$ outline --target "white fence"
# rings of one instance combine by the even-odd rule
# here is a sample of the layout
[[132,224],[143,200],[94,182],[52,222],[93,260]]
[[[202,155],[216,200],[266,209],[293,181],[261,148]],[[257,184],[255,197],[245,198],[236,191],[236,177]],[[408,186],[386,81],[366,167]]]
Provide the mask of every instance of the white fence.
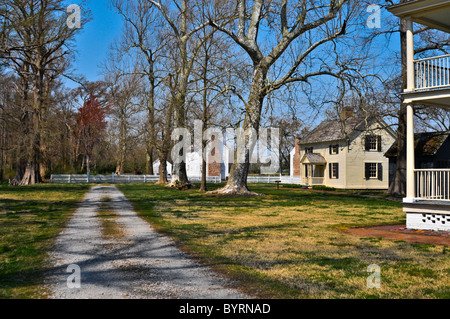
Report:
[[426,89],[437,88],[441,87],[450,86],[450,54],[441,56],[417,60],[414,62],[415,66],[416,78],[416,89]]
[[[51,175],[51,183],[101,183],[112,184],[135,183],[155,183],[159,181],[159,176],[155,175],[116,175],[113,174],[109,175]],[[221,181],[219,177],[207,177],[207,183],[220,183]],[[200,182],[202,177],[191,177],[188,179],[192,182]]]
[[266,183],[273,184],[279,182],[283,184],[292,184],[301,185],[301,178],[292,177],[286,176],[248,176],[247,182],[250,183]]
[[450,169],[419,169],[415,171],[416,187],[416,197],[427,200],[431,200],[450,201]]
[[[113,174],[109,175],[51,175],[51,183],[103,183],[110,184],[133,183],[155,183],[159,181],[159,176],[151,175],[121,175],[119,176]],[[294,184],[301,185],[301,179],[287,176],[248,176],[248,183],[275,183],[279,181],[283,184]],[[223,181],[218,177],[207,177],[207,183],[220,183]],[[189,177],[189,182],[201,182],[201,176],[193,176]]]
[[51,175],[51,183],[112,183],[110,184],[118,183],[116,184],[125,183],[155,183],[159,181],[159,176],[143,175],[120,175],[120,176],[112,174],[113,175]]

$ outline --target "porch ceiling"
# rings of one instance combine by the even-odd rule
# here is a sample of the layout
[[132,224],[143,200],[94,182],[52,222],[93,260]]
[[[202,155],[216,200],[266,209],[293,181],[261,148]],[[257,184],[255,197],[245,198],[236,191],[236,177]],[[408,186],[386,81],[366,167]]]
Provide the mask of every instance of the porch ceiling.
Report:
[[424,105],[435,106],[445,108],[450,108],[450,88],[443,89],[427,90],[421,91],[407,92],[403,94],[405,103],[423,104]]
[[450,13],[450,0],[414,0],[416,1],[411,1],[401,4],[389,7],[388,10],[395,15],[402,18],[409,18],[416,22],[445,32],[450,33],[450,21],[449,17]]

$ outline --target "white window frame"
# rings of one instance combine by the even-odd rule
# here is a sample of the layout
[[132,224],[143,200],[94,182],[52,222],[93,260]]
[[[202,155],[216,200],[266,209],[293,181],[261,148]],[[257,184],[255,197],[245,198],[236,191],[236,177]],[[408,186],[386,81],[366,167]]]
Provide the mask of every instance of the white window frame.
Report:
[[332,145],[331,148],[331,155],[338,155],[339,153],[340,146],[337,143],[336,145]]
[[[368,162],[364,162],[363,169],[363,175],[365,180],[370,180],[368,181],[376,180],[380,180],[380,181],[384,180],[384,176],[385,175],[380,175],[380,165],[382,168],[382,174],[385,172],[384,167],[385,166],[383,162],[379,161],[366,161]],[[366,165],[376,165],[376,177],[371,177],[368,179],[367,178],[366,169]]]
[[[379,163],[375,163],[370,162],[366,163],[370,165],[369,173],[370,175],[370,180],[378,180],[379,178]],[[375,176],[372,176],[372,168],[373,164],[375,167]]]
[[[338,179],[339,171],[338,173],[339,167],[340,166],[338,162],[335,163],[331,163],[331,179],[335,180]],[[337,174],[334,173],[336,173],[335,168],[337,164]]]
[[[369,149],[366,151],[373,152],[377,152],[379,148],[378,141],[379,143],[379,139],[377,135],[370,135],[366,138],[370,138],[369,145]],[[374,144],[375,148],[370,147]],[[375,140],[374,142],[372,141]]]

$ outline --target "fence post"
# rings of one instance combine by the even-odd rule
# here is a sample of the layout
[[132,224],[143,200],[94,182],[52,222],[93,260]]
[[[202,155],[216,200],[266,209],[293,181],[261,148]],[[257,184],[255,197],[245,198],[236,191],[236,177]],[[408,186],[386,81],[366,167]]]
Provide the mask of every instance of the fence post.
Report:
[[69,185],[71,182],[71,175],[69,175]]

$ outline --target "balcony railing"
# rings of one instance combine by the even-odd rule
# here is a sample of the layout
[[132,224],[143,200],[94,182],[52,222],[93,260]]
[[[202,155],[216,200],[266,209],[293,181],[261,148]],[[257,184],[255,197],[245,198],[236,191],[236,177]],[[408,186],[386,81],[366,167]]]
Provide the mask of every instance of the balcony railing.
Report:
[[441,56],[422,59],[414,61],[415,69],[415,83],[416,89],[427,89],[440,88],[450,86],[450,55],[445,55]]
[[450,201],[450,169],[415,169],[416,189],[416,197],[422,199],[427,200]]

